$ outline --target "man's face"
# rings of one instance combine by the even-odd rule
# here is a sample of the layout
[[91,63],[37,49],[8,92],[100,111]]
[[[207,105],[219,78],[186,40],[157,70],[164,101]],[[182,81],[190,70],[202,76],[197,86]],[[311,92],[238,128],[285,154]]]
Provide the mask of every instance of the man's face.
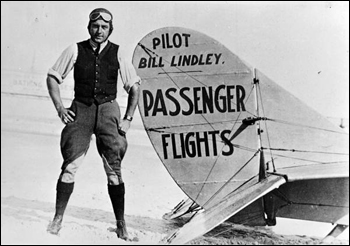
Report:
[[95,20],[97,21],[92,22],[89,31],[90,35],[92,40],[97,43],[103,43],[108,37],[110,30],[110,24],[101,19]]

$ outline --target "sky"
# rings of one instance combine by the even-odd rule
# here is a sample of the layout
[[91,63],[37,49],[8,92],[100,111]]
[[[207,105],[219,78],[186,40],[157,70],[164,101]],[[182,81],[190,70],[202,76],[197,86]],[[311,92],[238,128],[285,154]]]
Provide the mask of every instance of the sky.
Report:
[[1,1],[1,70],[45,74],[65,48],[72,44],[89,38],[87,27],[89,13],[95,8],[102,7],[109,9],[114,15],[114,30],[110,38],[111,41],[123,46],[130,61],[137,43],[149,33],[159,28],[170,26],[177,26],[196,30],[214,38],[250,65],[257,68],[270,78],[314,109],[327,117],[349,118],[349,2],[231,2],[227,1],[183,2],[132,2],[128,1],[56,2],[43,1],[7,2]]

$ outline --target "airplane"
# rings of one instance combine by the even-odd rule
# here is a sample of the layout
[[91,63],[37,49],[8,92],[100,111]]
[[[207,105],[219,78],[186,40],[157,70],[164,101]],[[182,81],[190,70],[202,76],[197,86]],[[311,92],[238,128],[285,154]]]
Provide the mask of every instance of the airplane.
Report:
[[213,38],[197,31],[181,27],[164,27],[151,32],[141,39],[134,51],[132,62],[142,80],[140,97],[138,105],[145,130],[158,156],[173,179],[188,198],[182,201],[169,213],[164,216],[171,219],[190,214],[188,222],[180,228],[170,233],[163,240],[163,244],[184,244],[206,233],[226,221],[253,226],[260,225],[274,226],[277,222],[277,217],[324,222],[335,224],[334,228],[325,238],[336,237],[348,227],[349,201],[349,134],[333,124],[258,70],[241,59]]

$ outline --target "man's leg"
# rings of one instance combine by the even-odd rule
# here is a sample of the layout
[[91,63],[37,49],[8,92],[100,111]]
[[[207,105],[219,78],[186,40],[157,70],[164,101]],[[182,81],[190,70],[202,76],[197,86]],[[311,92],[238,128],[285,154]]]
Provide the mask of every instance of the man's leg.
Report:
[[56,204],[56,212],[53,221],[48,225],[47,231],[53,234],[58,234],[61,227],[63,216],[74,187],[74,181],[75,175],[79,167],[82,163],[89,146],[94,127],[95,113],[96,107],[88,107],[73,100],[71,108],[76,114],[75,119],[72,123],[68,123],[63,130],[61,136],[61,153],[64,160],[61,173],[57,183]]
[[55,208],[56,210],[54,218],[52,222],[48,225],[47,231],[53,234],[57,235],[61,227],[63,216],[69,200],[74,188],[74,178],[77,171],[79,167],[82,163],[84,156],[81,156],[67,166],[61,173],[57,183],[56,190],[56,204]]
[[116,231],[118,237],[124,240],[128,240],[129,238],[125,222],[124,214],[125,198],[125,186],[123,182],[122,184],[116,185],[112,185],[108,184],[108,192],[112,203],[113,209],[115,215],[117,228]]
[[125,187],[122,179],[121,170],[121,163],[126,152],[128,144],[125,135],[120,135],[118,128],[118,124],[120,117],[120,111],[118,103],[116,101],[112,101],[99,105],[98,111],[100,115],[95,132],[98,151],[103,160],[104,166],[108,180],[108,191],[113,208],[116,220],[117,228],[116,232],[118,237],[125,240],[128,240],[128,235],[126,227],[124,215],[125,197]]
[[104,156],[102,155],[104,166],[105,171],[107,175],[108,185],[108,192],[112,205],[116,221],[117,228],[116,232],[118,237],[124,240],[128,240],[129,238],[127,230],[124,216],[125,202],[125,186],[121,174],[121,168],[120,161],[117,161],[113,164],[109,164]]
[[49,225],[47,229],[49,233],[57,235],[61,228],[62,221],[63,219],[63,215],[67,206],[71,194],[72,194],[74,186],[74,182],[72,183],[65,183],[59,180],[58,179],[56,190],[57,190],[56,197],[56,210],[55,215],[53,220]]

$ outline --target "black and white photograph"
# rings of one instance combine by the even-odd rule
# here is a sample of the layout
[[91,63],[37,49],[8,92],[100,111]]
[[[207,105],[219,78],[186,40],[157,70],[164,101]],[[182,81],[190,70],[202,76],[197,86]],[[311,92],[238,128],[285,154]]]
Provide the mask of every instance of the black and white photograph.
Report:
[[1,245],[183,245],[187,244],[228,245],[349,245],[349,2],[337,1],[66,1],[1,1]]

